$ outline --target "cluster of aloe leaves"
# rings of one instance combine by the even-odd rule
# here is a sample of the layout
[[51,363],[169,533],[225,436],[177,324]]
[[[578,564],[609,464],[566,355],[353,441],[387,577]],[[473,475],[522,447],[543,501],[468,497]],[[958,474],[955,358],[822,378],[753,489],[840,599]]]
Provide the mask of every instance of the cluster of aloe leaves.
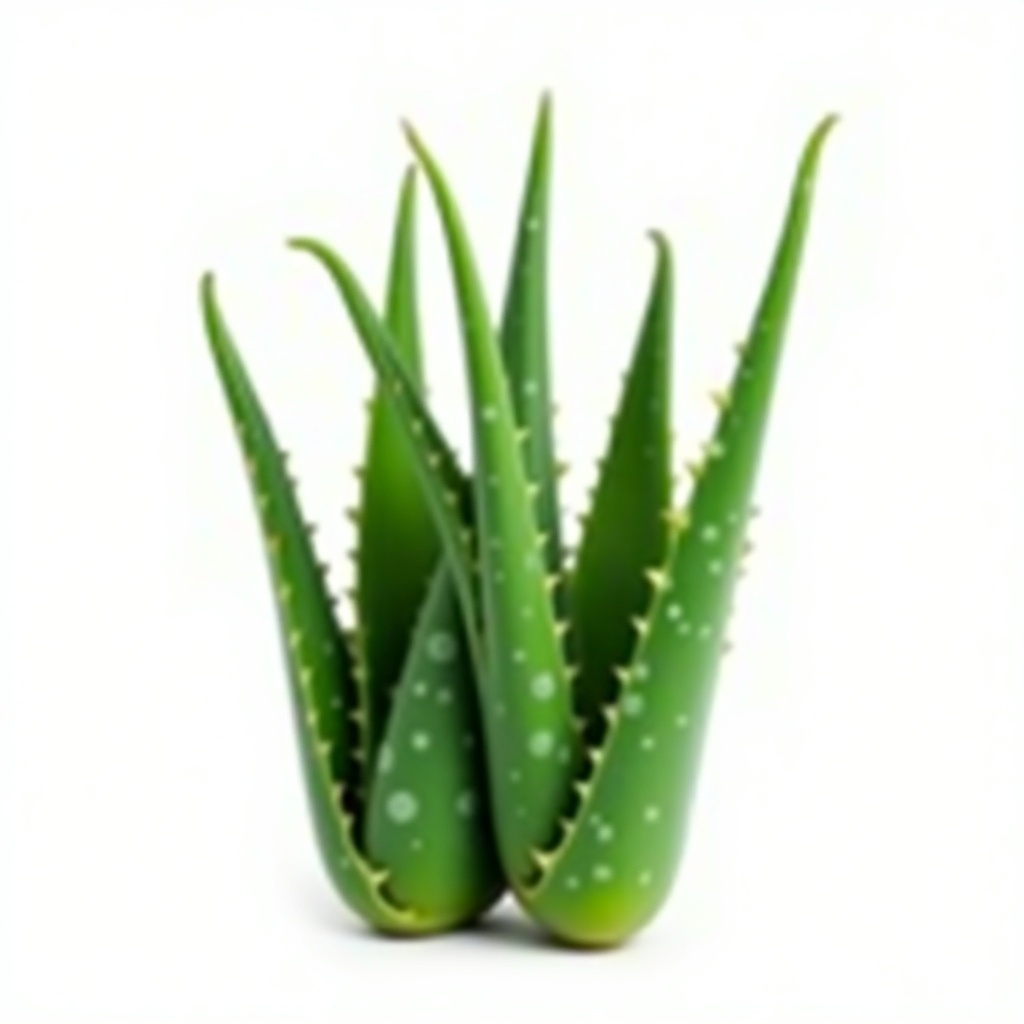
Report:
[[666,898],[679,860],[734,587],[745,551],[751,495],[807,229],[819,153],[834,117],[817,126],[802,155],[773,263],[728,389],[714,396],[720,413],[682,508],[673,497],[670,399],[673,267],[669,242],[656,232],[654,280],[576,553],[563,546],[550,398],[546,278],[551,140],[551,104],[545,96],[539,110],[502,314],[495,328],[460,211],[439,165],[411,127],[405,130],[439,212],[454,278],[472,407],[473,472],[462,467],[424,399],[415,266],[416,167],[403,179],[384,308],[375,306],[348,265],[318,240],[298,239],[290,244],[315,258],[334,283],[376,375],[358,511],[353,624],[341,624],[277,441],[218,307],[211,275],[200,286],[206,330],[248,467],[276,592],[306,782],[323,862],[341,897],[357,914],[385,933],[426,934],[470,923],[510,888],[528,914],[560,940],[589,947],[620,943],[648,921]]

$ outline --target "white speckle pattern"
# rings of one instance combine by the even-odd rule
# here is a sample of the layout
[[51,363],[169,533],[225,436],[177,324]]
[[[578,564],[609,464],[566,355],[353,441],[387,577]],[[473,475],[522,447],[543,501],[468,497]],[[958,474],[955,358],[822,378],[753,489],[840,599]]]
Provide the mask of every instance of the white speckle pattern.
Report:
[[681,714],[676,717],[675,722],[677,729],[683,729],[687,728],[690,722],[689,715]]
[[650,805],[645,808],[643,815],[643,819],[646,823],[651,824],[655,823],[660,819],[661,813],[660,808],[654,805]]
[[521,780],[522,776],[521,772],[517,769],[512,769],[509,774],[510,781],[514,784],[518,784]]
[[419,813],[419,803],[417,799],[411,792],[404,790],[397,790],[389,795],[385,808],[387,816],[391,821],[397,824],[406,824],[412,821]]
[[555,743],[554,735],[550,731],[544,730],[540,730],[531,734],[528,743],[528,748],[531,755],[536,758],[540,759],[549,757],[553,751]]
[[526,652],[521,649],[516,649],[513,654],[513,661],[518,664],[523,664],[526,660]]
[[711,635],[712,630],[710,624],[703,624],[698,631],[698,639],[704,641],[708,639]]
[[656,744],[656,741],[653,735],[648,734],[643,737],[640,742],[640,746],[642,750],[647,751],[653,750]]
[[538,393],[538,385],[536,381],[532,379],[526,379],[522,385],[522,390],[524,394],[532,396]]
[[528,218],[525,225],[526,231],[533,233],[540,229],[540,218],[535,216]]
[[413,749],[422,752],[427,750],[431,745],[431,737],[426,731],[418,731],[411,736],[411,745]]
[[641,872],[638,878],[639,884],[643,887],[648,887],[651,883],[653,879],[652,871],[646,870]]
[[481,411],[481,418],[488,422],[492,422],[496,420],[498,414],[495,406],[484,406]]
[[389,773],[393,769],[395,759],[393,750],[389,744],[386,743],[381,746],[378,758],[378,771],[383,774]]
[[637,665],[633,671],[633,675],[634,679],[641,681],[648,679],[650,675],[650,668],[646,663],[642,662]]
[[475,792],[471,790],[465,790],[457,797],[455,806],[457,814],[462,817],[470,817],[475,814],[477,807],[477,797]]
[[602,882],[607,882],[611,880],[613,876],[613,871],[610,865],[601,863],[594,866],[592,875],[595,881]]
[[574,875],[569,875],[565,881],[565,887],[570,890],[574,891],[580,889],[580,881],[578,877]]
[[691,623],[685,620],[683,620],[678,623],[676,631],[679,636],[688,636],[692,631],[692,627]]
[[667,609],[666,615],[670,621],[676,621],[681,618],[683,610],[680,604],[671,604]]
[[645,706],[645,699],[641,694],[634,692],[629,692],[623,696],[621,703],[622,713],[630,717],[638,717],[643,713]]
[[423,849],[424,843],[422,839],[417,837],[410,842],[410,847],[413,851],[418,852]]
[[530,689],[532,694],[536,699],[546,701],[554,697],[556,690],[556,686],[554,678],[550,673],[543,673],[533,678],[530,684]]
[[713,543],[720,537],[720,531],[718,526],[712,523],[707,523],[702,529],[700,533],[701,539],[707,543]]
[[430,636],[427,642],[427,653],[430,659],[439,663],[447,663],[452,661],[455,657],[457,649],[456,639],[449,633],[445,632],[436,632]]
[[450,688],[446,687],[439,690],[437,696],[438,703],[445,705],[448,705],[452,703],[454,697],[453,692]]
[[605,843],[610,843],[614,836],[614,828],[609,824],[601,824],[596,831],[596,835],[598,842]]
[[724,568],[724,563],[719,559],[713,559],[708,564],[708,571],[713,575],[721,575]]

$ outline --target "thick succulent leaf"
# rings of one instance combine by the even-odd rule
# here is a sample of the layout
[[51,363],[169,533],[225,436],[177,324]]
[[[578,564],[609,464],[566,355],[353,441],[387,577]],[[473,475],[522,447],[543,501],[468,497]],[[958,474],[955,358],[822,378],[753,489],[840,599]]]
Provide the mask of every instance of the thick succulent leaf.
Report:
[[688,525],[677,535],[665,571],[665,586],[659,589],[617,703],[600,762],[563,845],[550,852],[549,868],[527,902],[533,914],[553,931],[573,942],[599,945],[620,941],[648,921],[668,894],[682,848],[712,696],[753,487],[809,219],[813,186],[823,142],[834,120],[829,117],[812,134],[800,162],[784,227],[757,311],[687,510]]
[[460,610],[449,570],[443,563],[435,574],[416,629],[376,763],[367,817],[367,849],[371,859],[389,866],[388,891],[399,904],[412,906],[443,928],[478,917],[491,905],[505,886],[493,842],[476,691]]
[[536,874],[535,848],[551,842],[557,833],[557,814],[564,805],[579,758],[580,744],[572,714],[571,697],[558,629],[547,589],[541,537],[535,523],[508,385],[496,336],[461,217],[440,168],[410,128],[409,138],[430,184],[441,215],[460,309],[471,398],[475,457],[474,489],[484,624],[486,673],[480,689],[499,848],[511,886],[519,889]]
[[467,640],[475,673],[479,672],[483,664],[478,626],[480,619],[473,583],[470,485],[454,454],[425,404],[418,387],[398,353],[396,342],[374,309],[363,288],[347,264],[325,244],[311,239],[296,239],[290,243],[293,248],[310,254],[323,266],[336,286],[370,362],[387,394],[408,442],[420,484],[442,544],[467,628]]
[[636,643],[635,621],[650,604],[650,568],[663,565],[668,541],[667,511],[672,499],[671,452],[671,354],[673,286],[672,255],[667,239],[654,233],[657,255],[653,284],[594,493],[593,504],[585,522],[570,586],[571,638],[581,670],[576,685],[577,708],[588,725],[588,738],[599,739],[603,722],[602,709],[619,690],[614,669],[627,663]]
[[361,775],[357,754],[359,745],[356,723],[361,717],[351,658],[333,612],[327,590],[270,425],[220,312],[210,274],[201,283],[201,304],[209,343],[244,455],[266,545],[291,682],[291,693],[307,791],[323,861],[336,889],[353,910],[378,927],[398,931],[415,931],[421,927],[415,914],[391,903],[381,890],[387,874],[360,856],[355,837]]
[[[366,694],[367,718],[365,733],[368,761],[374,757],[386,722],[391,695],[399,679],[405,652],[441,548],[396,409],[378,384],[371,401],[366,456],[363,472],[356,555],[356,600],[359,622],[358,674]],[[412,169],[404,177],[395,228],[386,301],[386,323],[411,381],[421,385],[421,360],[415,272],[415,178]]]
[[[524,434],[522,453],[528,479],[535,489],[534,508],[537,525],[544,538],[545,565],[549,574],[560,574],[562,567],[561,529],[558,496],[558,472],[555,451],[549,372],[547,266],[552,135],[550,96],[544,96],[537,116],[525,188],[520,207],[517,232],[506,291],[500,330],[500,343],[517,426]],[[557,612],[563,607],[563,585],[560,578],[555,582],[552,597]]]

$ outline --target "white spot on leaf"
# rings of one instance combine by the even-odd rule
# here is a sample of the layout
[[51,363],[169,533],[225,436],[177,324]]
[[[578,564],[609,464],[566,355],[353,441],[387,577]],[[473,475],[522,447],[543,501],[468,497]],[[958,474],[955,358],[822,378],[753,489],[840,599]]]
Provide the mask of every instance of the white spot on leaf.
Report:
[[389,795],[385,808],[388,818],[396,824],[406,824],[412,821],[417,815],[419,811],[419,803],[417,799],[411,792],[404,790],[397,790]]
[[427,644],[427,653],[429,658],[435,662],[444,663],[451,662],[455,657],[457,650],[456,640],[452,634],[445,632],[436,632],[429,637]]
[[547,730],[540,730],[535,732],[529,737],[528,746],[529,751],[532,756],[538,758],[546,758],[550,756],[553,751],[555,744],[555,739],[553,733]]
[[548,700],[554,697],[556,690],[556,686],[554,678],[550,673],[543,673],[538,675],[531,681],[530,688],[532,695],[539,700]]
[[635,717],[641,715],[645,707],[645,699],[641,694],[634,692],[628,692],[623,696],[621,704],[622,711],[626,716]]

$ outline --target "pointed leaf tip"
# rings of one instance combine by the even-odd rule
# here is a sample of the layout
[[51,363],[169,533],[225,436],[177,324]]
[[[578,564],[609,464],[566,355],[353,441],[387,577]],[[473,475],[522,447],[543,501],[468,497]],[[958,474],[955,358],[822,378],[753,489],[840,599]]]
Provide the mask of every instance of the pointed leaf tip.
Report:
[[652,228],[647,231],[647,237],[655,246],[658,251],[659,256],[667,255],[670,248],[670,244],[667,235],[660,229],[656,228]]
[[416,128],[410,120],[406,118],[402,118],[400,122],[401,129],[408,143],[416,156],[418,161],[425,163],[430,162],[430,155],[427,150],[425,144]]

